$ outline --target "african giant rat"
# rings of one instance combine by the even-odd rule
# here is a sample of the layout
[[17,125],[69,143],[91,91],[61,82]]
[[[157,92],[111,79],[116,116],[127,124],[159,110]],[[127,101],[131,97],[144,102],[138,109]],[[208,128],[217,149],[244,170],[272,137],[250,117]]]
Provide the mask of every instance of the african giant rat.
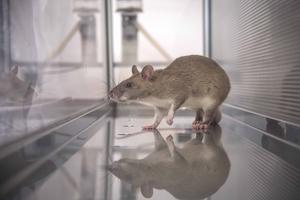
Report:
[[179,57],[163,70],[154,70],[151,65],[146,65],[140,73],[136,66],[132,66],[132,76],[118,85],[110,91],[109,98],[117,102],[136,102],[147,105],[153,106],[155,110],[155,118],[153,124],[149,126],[144,126],[144,128],[156,128],[160,123],[164,115],[167,113],[167,123],[172,126],[175,111],[181,107],[185,107],[192,110],[196,111],[196,118],[193,124],[193,128],[198,129],[207,129],[208,125],[213,122],[218,122],[220,119],[220,114],[218,110],[219,105],[224,101],[228,94],[230,89],[230,82],[228,77],[225,72],[216,62],[209,58],[197,55]]
[[135,159],[123,158],[118,161],[114,161],[107,169],[123,181],[132,184],[133,188],[141,187],[141,191],[144,196],[150,198],[153,194],[153,188],[165,189],[178,199],[203,199],[213,194],[224,184],[228,177],[230,169],[230,161],[223,147],[221,140],[221,127],[218,125],[209,127],[208,134],[197,133],[195,138],[184,144],[183,148],[179,148],[175,146],[171,135],[168,135],[166,142],[156,128],[153,131],[155,143],[155,150],[142,159]]

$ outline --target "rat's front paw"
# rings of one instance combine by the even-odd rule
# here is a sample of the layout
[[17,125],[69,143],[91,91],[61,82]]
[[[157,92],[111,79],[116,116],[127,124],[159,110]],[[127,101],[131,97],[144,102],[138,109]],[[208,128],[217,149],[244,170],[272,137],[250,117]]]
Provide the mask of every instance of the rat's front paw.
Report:
[[171,126],[173,123],[173,118],[168,118],[167,120],[167,124]]
[[157,127],[157,126],[153,124],[154,125],[151,125],[143,126],[143,129],[146,130],[156,129]]
[[173,141],[173,139],[172,135],[168,135],[170,136],[167,136],[166,140],[169,141]]

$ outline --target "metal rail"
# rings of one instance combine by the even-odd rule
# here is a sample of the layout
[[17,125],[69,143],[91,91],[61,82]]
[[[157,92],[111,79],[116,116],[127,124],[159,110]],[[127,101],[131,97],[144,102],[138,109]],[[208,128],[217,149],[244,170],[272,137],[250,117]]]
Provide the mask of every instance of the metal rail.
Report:
[[19,149],[44,136],[49,134],[54,131],[90,113],[97,110],[105,107],[110,105],[106,101],[105,103],[97,104],[89,107],[83,110],[81,110],[60,120],[50,124],[47,126],[37,130],[15,141],[13,141],[7,144],[0,147],[0,159],[4,158],[5,157]]
[[[25,67],[35,66],[40,68],[45,67],[52,67],[54,72],[60,72],[59,69],[62,71],[66,70],[66,72],[70,72],[65,69],[70,69],[74,68],[75,70],[81,67],[82,67],[82,63],[78,62],[53,62],[49,63],[43,62],[39,62],[15,61],[11,64],[14,65],[18,65],[20,68]],[[142,66],[146,65],[150,63],[153,65],[158,66],[165,66],[171,62],[163,61],[148,61],[146,62],[139,62],[135,64]],[[115,67],[128,67],[129,65],[125,63],[121,62],[114,62],[113,65]],[[90,66],[91,68],[94,67],[103,67],[104,65],[103,63],[99,63],[99,62]],[[51,71],[49,69],[48,73],[53,71]]]

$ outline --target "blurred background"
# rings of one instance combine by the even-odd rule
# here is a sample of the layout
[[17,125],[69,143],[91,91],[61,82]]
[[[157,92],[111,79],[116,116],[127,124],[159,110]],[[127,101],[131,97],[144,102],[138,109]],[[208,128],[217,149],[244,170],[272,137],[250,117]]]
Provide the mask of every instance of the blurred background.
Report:
[[[0,7],[0,193],[0,197],[11,199],[144,199],[140,196],[135,197],[129,187],[120,183],[114,186],[111,175],[102,167],[113,160],[128,156],[141,157],[150,152],[148,137],[134,138],[129,142],[115,141],[116,133],[125,134],[139,132],[142,124],[151,118],[153,112],[141,106],[117,106],[107,101],[107,91],[131,75],[131,65],[136,65],[140,68],[150,63],[157,69],[164,68],[177,57],[193,54],[208,56],[217,61],[225,70],[230,78],[232,86],[230,94],[222,108],[224,114],[231,120],[223,122],[224,132],[238,132],[270,153],[284,160],[282,166],[292,166],[295,184],[290,188],[299,189],[300,165],[298,155],[300,148],[300,2],[295,0],[163,0],[0,0]],[[237,162],[236,169],[240,169],[239,156],[235,155],[236,143],[227,138],[229,157]],[[245,173],[241,170],[235,170],[237,174],[233,175],[228,184],[243,187],[255,185],[255,181],[239,185],[238,177]],[[193,114],[182,112],[176,128],[186,129],[185,121],[191,121]],[[267,197],[264,191],[254,189],[258,195],[248,199],[274,199],[276,195],[269,189]],[[216,200],[233,189],[229,186],[216,196]],[[242,193],[224,199],[245,199]],[[263,164],[249,174],[249,177],[264,169]],[[176,131],[178,144],[183,136]],[[172,199],[164,194],[155,198]],[[259,132],[256,137],[250,131]],[[139,150],[143,153],[131,153]],[[248,128],[238,128],[243,125]]]

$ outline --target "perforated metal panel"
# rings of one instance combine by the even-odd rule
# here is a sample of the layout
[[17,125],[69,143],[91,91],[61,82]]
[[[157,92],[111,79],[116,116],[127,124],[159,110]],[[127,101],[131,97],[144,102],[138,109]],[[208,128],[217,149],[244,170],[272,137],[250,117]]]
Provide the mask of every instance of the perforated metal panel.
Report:
[[213,0],[212,5],[212,57],[218,61],[228,72],[232,83],[232,89],[227,102],[234,105],[268,116],[295,124],[300,126],[300,0]]

